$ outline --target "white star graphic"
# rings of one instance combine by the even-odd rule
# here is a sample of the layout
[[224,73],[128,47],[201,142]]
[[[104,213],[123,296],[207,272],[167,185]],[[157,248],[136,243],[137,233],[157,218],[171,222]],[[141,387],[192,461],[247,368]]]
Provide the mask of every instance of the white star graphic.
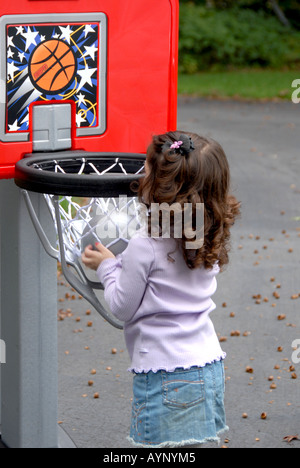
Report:
[[79,95],[76,95],[77,100],[78,99],[77,103],[79,107],[81,104],[86,105],[85,100],[85,94],[84,96],[81,92]]
[[22,54],[20,51],[18,54],[19,57],[19,61],[22,63],[24,59],[25,55],[22,51]]
[[82,112],[78,112],[80,113],[76,114],[76,123],[77,127],[80,127],[82,122],[85,122],[86,120],[86,119],[82,117]]
[[7,64],[7,74],[8,78],[10,77],[12,81],[13,83],[14,81],[14,73],[15,71],[19,71],[19,70],[16,66],[15,68],[14,62],[12,62]]
[[78,73],[81,77],[81,81],[77,90],[78,91],[80,91],[85,84],[88,83],[92,88],[93,84],[91,80],[92,75],[97,71],[97,68],[95,68],[89,69],[87,65],[84,70],[79,70]]
[[40,35],[40,38],[41,42],[45,41],[45,37],[46,38],[44,35]]
[[29,113],[27,113],[24,119],[21,121],[21,125],[24,123],[26,123],[27,129],[29,126]]
[[66,26],[68,27],[63,27],[59,26],[60,29],[62,33],[60,36],[60,39],[65,39],[70,45],[70,36],[72,32],[70,29],[70,25]]
[[56,39],[57,39],[61,36],[59,35],[61,34],[57,33],[52,36],[52,37]]
[[9,129],[10,132],[14,132],[19,130],[21,128],[18,125],[18,120],[16,119],[14,123],[12,124],[14,125],[8,125]]
[[17,33],[15,34],[19,35],[19,34],[23,35],[24,28],[22,27],[24,26],[18,26],[20,27],[16,27],[17,31]]
[[91,25],[86,25],[84,30],[85,36],[86,39],[88,33],[91,32],[95,32],[95,31],[92,27]]
[[11,45],[11,47],[15,47],[13,41],[13,37],[9,37],[8,35],[7,41],[7,45],[8,49]]
[[29,48],[31,44],[36,45],[36,41],[35,39],[38,34],[38,32],[31,31],[30,27],[28,26],[28,31],[22,34],[26,39],[26,43],[25,50],[26,52]]
[[7,58],[12,58],[14,56],[14,52],[12,52],[12,51],[9,47],[7,54]]
[[91,46],[85,46],[86,52],[84,55],[85,56],[89,55],[94,61],[95,59],[95,55],[98,50],[98,49],[94,44]]

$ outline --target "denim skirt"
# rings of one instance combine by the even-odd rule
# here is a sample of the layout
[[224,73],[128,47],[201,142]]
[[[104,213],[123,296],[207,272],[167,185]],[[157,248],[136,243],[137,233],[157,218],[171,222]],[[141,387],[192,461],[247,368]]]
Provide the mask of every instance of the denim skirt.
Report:
[[176,447],[201,444],[210,441],[220,442],[219,434],[227,430],[224,405],[224,393],[225,387],[224,366],[222,361],[216,361],[203,367],[193,367],[187,370],[177,369],[173,372],[161,371],[135,374],[133,381],[133,398],[131,428],[129,440],[136,446],[149,448]]

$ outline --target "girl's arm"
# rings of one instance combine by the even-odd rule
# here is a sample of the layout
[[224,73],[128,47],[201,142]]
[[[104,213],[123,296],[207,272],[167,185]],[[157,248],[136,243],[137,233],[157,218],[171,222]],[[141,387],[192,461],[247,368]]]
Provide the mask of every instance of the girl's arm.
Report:
[[113,315],[123,322],[129,321],[137,311],[140,306],[143,299],[148,282],[148,278],[154,261],[154,252],[151,244],[148,238],[142,238],[138,237],[130,240],[127,248],[117,260],[113,255],[109,256],[102,260],[97,270],[98,276],[105,288],[105,298],[109,305]]
[[106,259],[110,258],[114,258],[115,260],[115,257],[111,251],[110,251],[100,243],[95,243],[96,250],[93,249],[92,245],[87,246],[84,251],[82,255],[82,260],[85,266],[94,270],[97,270],[100,264]]

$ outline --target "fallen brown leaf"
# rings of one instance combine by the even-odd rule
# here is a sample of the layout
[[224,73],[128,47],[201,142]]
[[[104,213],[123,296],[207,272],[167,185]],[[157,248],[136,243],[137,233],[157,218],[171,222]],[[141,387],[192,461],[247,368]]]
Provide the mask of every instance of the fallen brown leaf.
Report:
[[294,440],[300,440],[298,434],[294,435],[289,435],[284,437],[283,440],[284,440],[289,443]]
[[286,315],[285,314],[281,314],[277,316],[277,319],[280,321],[285,319],[286,317]]

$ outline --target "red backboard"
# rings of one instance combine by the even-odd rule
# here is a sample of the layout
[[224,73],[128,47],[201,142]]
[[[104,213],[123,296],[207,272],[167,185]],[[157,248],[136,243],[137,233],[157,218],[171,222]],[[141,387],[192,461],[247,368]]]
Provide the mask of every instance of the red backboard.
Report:
[[[100,152],[123,152],[144,153],[152,135],[176,129],[177,117],[177,64],[178,42],[178,0],[89,0],[18,0],[18,2],[1,2],[0,11],[0,178],[13,178],[15,163],[25,155],[33,151],[33,133],[32,116],[35,108],[51,104],[69,104],[62,107],[71,112],[71,149]],[[36,121],[47,127],[49,116],[42,112],[37,113]],[[55,107],[55,127],[59,120],[59,109]]]

